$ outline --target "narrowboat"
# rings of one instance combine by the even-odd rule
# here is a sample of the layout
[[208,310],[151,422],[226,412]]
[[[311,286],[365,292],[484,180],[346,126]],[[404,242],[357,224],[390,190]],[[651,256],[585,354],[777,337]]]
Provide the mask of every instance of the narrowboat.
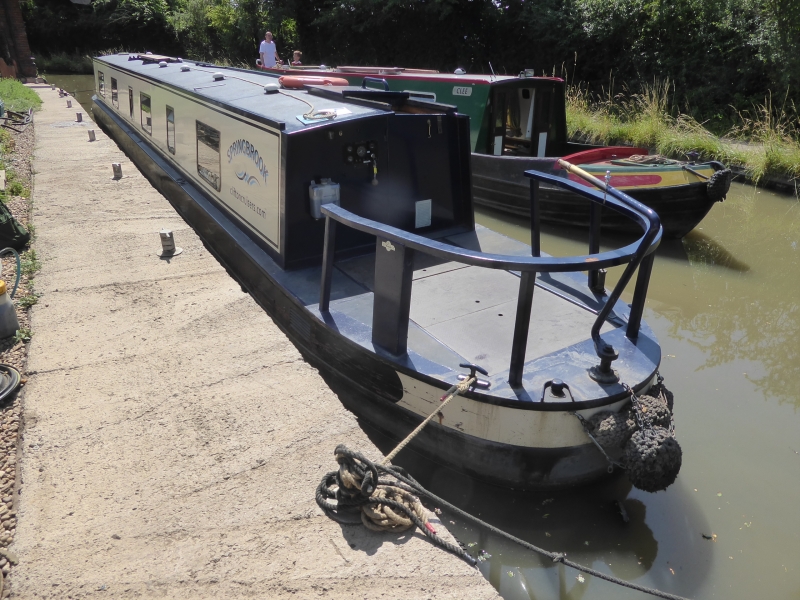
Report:
[[[581,484],[609,473],[609,460],[588,435],[583,423],[598,412],[617,413],[656,383],[661,356],[659,344],[642,316],[654,254],[662,236],[657,214],[623,195],[609,196],[606,203],[638,223],[642,236],[627,246],[600,253],[596,240],[585,256],[551,258],[539,251],[538,223],[529,246],[474,224],[470,178],[470,119],[451,106],[399,92],[345,87],[308,86],[301,90],[280,89],[268,75],[160,56],[124,53],[95,58],[94,117],[195,230],[212,253],[266,311],[313,364],[354,392],[340,397],[350,411],[399,440],[436,409],[444,392],[470,374],[483,373],[471,389],[448,404],[409,446],[442,463],[486,481],[517,488],[546,488]],[[532,190],[541,183],[570,189],[598,207],[604,196],[565,178],[531,171]],[[624,275],[612,292],[602,288],[600,270],[624,264]],[[636,270],[638,276],[630,305],[619,297]],[[536,213],[537,193],[530,199]]]
[[[528,182],[522,173],[532,169],[567,177],[566,173],[558,168],[558,157],[582,165],[587,172],[604,179],[607,173],[611,184],[659,213],[666,238],[680,238],[693,229],[705,216],[716,202],[724,199],[733,176],[720,162],[677,161],[649,154],[647,148],[601,147],[567,141],[565,82],[559,77],[536,77],[530,69],[515,76],[478,75],[386,67],[296,68],[274,67],[262,70],[281,77],[334,77],[346,79],[351,85],[378,86],[457,106],[459,111],[470,116],[470,139],[472,151],[473,199],[476,204],[528,217]],[[573,193],[555,186],[542,184],[541,221],[559,225],[588,227],[589,205]],[[603,210],[603,230],[621,233],[636,233],[637,226],[612,211]],[[585,185],[582,179],[571,176],[576,181]]]

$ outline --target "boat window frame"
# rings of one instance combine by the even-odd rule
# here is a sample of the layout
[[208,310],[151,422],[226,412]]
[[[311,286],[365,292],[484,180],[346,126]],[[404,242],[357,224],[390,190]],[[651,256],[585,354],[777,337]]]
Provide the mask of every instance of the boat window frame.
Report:
[[[203,122],[196,120],[196,160],[197,170],[199,177],[218,192],[221,191],[221,181],[222,177],[221,168],[221,132],[215,128]],[[200,146],[201,142],[207,148],[216,152],[218,161],[216,174],[205,166],[201,167],[200,156]],[[207,142],[208,134],[216,135],[216,148]],[[201,132],[201,129],[211,130],[209,132]],[[216,176],[216,178],[207,176],[209,173]]]
[[98,90],[100,94],[104,97],[106,96],[105,87],[105,80],[103,71],[97,70],[98,80]]
[[[152,136],[152,99],[150,95],[140,92],[140,123],[143,131]],[[149,124],[145,124],[145,111],[149,115]],[[147,105],[147,111],[144,110]]]
[[130,119],[133,120],[134,116],[134,92],[132,87],[128,85],[129,101],[129,107]]
[[168,151],[174,155],[176,154],[176,139],[175,110],[170,106],[166,104],[166,142]]
[[119,109],[118,84],[117,78],[111,77],[111,101],[114,108]]

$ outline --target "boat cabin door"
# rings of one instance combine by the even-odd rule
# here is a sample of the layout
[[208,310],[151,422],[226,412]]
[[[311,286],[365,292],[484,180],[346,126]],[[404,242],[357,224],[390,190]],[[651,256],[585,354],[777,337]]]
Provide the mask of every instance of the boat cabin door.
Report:
[[494,156],[513,155],[545,157],[550,129],[552,94],[551,89],[538,89],[532,86],[515,88],[495,89],[492,101],[492,146],[490,150]]

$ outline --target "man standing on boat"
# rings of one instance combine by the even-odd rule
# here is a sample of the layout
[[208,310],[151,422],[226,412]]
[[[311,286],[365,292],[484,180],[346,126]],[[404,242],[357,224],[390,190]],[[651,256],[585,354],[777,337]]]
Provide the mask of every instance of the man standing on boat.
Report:
[[276,46],[273,40],[273,34],[269,31],[265,31],[265,40],[261,42],[259,51],[261,59],[261,63],[262,67],[273,67],[282,62],[278,56]]

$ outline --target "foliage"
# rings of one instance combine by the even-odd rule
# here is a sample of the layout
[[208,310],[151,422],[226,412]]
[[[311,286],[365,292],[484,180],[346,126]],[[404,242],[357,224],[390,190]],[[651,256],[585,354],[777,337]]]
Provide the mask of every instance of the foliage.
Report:
[[45,74],[73,74],[93,74],[93,64],[92,57],[87,55],[83,55],[79,53],[69,54],[65,52],[59,52],[48,55],[40,55],[38,54],[34,56],[38,71]]
[[40,295],[32,291],[31,292],[23,296],[18,297],[15,302],[18,307],[23,309],[27,309],[36,304],[37,305]]
[[28,88],[15,79],[5,78],[7,79],[0,79],[0,98],[4,102],[6,110],[10,110],[20,112],[25,112],[31,108],[39,109],[41,105],[41,99],[34,91]]
[[654,0],[420,0],[94,0],[89,6],[58,0],[22,0],[30,42],[36,52],[44,56],[84,56],[114,46],[252,66],[266,28],[274,33],[280,57],[289,58],[293,49],[303,49],[306,64],[402,65],[451,71],[458,67],[474,72],[514,74],[527,67],[546,74],[564,71],[571,81],[583,81],[592,93],[615,96],[614,80],[635,88],[657,79],[671,82],[671,115],[691,114],[719,133],[726,130],[739,118],[736,112],[762,100],[770,91],[800,104],[800,3],[795,0],[671,0],[667,3]]
[[609,145],[624,144],[644,147],[674,158],[684,158],[689,151],[697,151],[706,160],[714,159],[743,168],[750,178],[757,181],[766,176],[800,177],[800,119],[795,105],[785,102],[779,107],[773,105],[770,97],[748,110],[739,112],[736,124],[728,130],[723,138],[718,137],[690,115],[679,113],[671,102],[670,83],[657,81],[644,87],[637,93],[624,92],[611,96],[592,95],[585,85],[570,85],[567,91],[567,121],[569,136],[586,142]]
[[15,334],[14,339],[15,344],[21,343],[26,343],[30,341],[32,337],[32,333],[31,329],[27,328],[22,328],[17,330]]
[[35,249],[31,248],[20,254],[21,262],[21,270],[22,274],[30,278],[41,269],[41,265],[36,254]]

